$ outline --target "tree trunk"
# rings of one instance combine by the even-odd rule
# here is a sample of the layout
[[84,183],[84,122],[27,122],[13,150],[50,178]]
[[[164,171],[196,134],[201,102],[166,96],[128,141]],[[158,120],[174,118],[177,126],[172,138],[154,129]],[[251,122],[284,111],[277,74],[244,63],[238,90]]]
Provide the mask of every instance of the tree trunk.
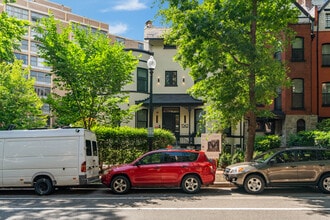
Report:
[[254,148],[254,144],[256,131],[256,115],[254,111],[250,111],[248,115],[248,136],[247,145],[245,153],[245,161],[251,161],[253,157]]
[[[245,156],[245,161],[249,161],[253,158],[254,146],[255,137],[256,131],[256,111],[257,106],[255,94],[256,73],[254,69],[250,69],[249,80],[249,93],[250,109],[247,115],[248,123],[248,138]],[[252,51],[252,55],[251,62],[252,63],[257,59],[256,52],[256,36],[257,24],[255,19],[252,19],[250,30],[251,28],[251,43],[254,47],[254,51]],[[257,4],[258,0],[252,0],[252,14],[254,18],[258,17],[257,16]]]

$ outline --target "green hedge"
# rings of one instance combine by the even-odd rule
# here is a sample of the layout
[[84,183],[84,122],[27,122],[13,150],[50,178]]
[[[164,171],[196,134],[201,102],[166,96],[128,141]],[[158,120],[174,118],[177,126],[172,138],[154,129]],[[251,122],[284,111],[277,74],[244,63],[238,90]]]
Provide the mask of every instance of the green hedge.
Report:
[[315,130],[311,131],[302,131],[297,134],[293,134],[289,136],[288,145],[289,146],[317,146],[330,147],[330,132]]
[[[270,149],[276,148],[280,147],[281,143],[281,140],[279,136],[275,135],[266,135],[262,136],[256,136],[254,146],[254,157],[257,155]],[[219,158],[219,166],[223,168],[224,168],[229,165],[232,164],[245,161],[244,160],[244,152],[240,150],[236,150],[232,156],[230,147],[225,146]]]
[[266,135],[262,136],[256,136],[254,146],[254,151],[259,151],[264,152],[271,149],[277,148],[281,146],[281,140],[279,136],[277,135]]
[[[108,127],[95,127],[91,130],[96,134],[98,142],[100,163],[103,164],[113,165],[132,162],[134,159],[148,151],[148,139],[147,137],[148,133],[147,129],[143,128],[119,127],[114,128]],[[161,129],[154,129],[153,146],[153,150],[156,149],[165,148],[175,142],[175,138],[173,134],[169,131]]]

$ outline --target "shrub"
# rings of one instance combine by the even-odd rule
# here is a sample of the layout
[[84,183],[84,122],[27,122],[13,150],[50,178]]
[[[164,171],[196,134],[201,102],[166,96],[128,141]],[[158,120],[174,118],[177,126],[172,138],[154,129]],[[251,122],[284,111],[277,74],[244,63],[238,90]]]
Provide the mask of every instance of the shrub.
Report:
[[242,162],[244,161],[244,152],[241,150],[237,150],[232,156],[231,160],[231,164]]
[[280,147],[281,143],[280,137],[277,135],[266,135],[264,136],[256,136],[255,140],[254,149],[255,151],[259,151],[264,152],[270,149],[272,149]]
[[316,146],[319,146],[330,147],[330,131],[326,132],[322,131],[315,131],[315,140],[314,142]]
[[[98,142],[99,148],[99,153],[100,163],[103,164],[113,165],[132,162],[135,159],[143,154],[148,151],[148,140],[147,136],[148,134],[147,129],[143,128],[119,127],[114,128],[110,127],[95,127],[91,130],[96,134]],[[154,129],[153,146],[153,150],[163,148],[175,142],[175,138],[173,134],[169,131],[161,129]]]
[[316,125],[316,128],[321,131],[330,132],[330,118],[326,119],[325,119],[320,122]]
[[220,154],[219,161],[219,167],[224,168],[229,165],[231,164],[232,157],[231,153],[227,152],[223,152]]
[[288,145],[289,146],[314,146],[315,144],[315,132],[313,131],[302,131],[296,134],[292,134],[289,136]]

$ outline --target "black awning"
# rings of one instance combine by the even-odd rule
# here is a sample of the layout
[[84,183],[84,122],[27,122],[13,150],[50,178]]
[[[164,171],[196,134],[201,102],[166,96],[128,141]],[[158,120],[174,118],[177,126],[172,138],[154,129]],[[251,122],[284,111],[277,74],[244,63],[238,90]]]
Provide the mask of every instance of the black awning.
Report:
[[[172,105],[189,106],[196,106],[203,105],[204,102],[201,100],[196,99],[191,96],[187,94],[153,94],[152,98],[152,102],[154,106],[168,106]],[[143,103],[143,105],[149,105],[149,98],[148,98],[144,100],[140,100],[136,101],[136,105],[137,104]]]

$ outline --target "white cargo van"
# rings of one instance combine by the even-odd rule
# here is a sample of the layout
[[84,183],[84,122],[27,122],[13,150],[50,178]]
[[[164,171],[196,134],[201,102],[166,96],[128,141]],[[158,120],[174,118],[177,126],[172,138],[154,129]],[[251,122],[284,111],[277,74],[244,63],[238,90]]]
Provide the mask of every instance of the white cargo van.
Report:
[[67,129],[24,130],[18,130],[0,131],[0,187],[33,187],[38,195],[46,195],[52,193],[56,187],[67,186],[78,186],[85,185],[99,181],[99,162],[96,138],[95,134],[88,130],[80,128],[71,128]]

